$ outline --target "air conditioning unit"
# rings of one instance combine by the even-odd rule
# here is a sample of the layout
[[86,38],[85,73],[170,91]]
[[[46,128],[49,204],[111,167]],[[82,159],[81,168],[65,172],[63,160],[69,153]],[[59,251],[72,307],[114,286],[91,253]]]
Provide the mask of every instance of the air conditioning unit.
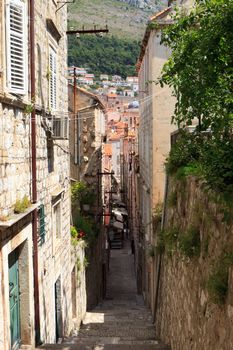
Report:
[[52,138],[55,139],[68,139],[69,137],[69,118],[64,116],[60,117],[53,116],[51,117],[52,131]]

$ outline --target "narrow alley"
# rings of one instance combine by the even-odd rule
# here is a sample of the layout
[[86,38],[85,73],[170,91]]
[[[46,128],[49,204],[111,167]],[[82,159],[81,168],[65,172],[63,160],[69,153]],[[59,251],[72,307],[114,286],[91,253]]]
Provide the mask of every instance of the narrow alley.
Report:
[[55,344],[45,345],[39,349],[50,350],[103,350],[101,349],[112,350],[169,350],[169,347],[161,344],[156,338],[155,331],[150,310],[145,305],[142,296],[137,295],[134,269],[133,256],[131,253],[130,243],[127,239],[124,243],[123,249],[111,250],[110,267],[107,290],[107,298],[92,311],[87,313],[80,330],[77,335],[69,338],[65,338],[63,344]]

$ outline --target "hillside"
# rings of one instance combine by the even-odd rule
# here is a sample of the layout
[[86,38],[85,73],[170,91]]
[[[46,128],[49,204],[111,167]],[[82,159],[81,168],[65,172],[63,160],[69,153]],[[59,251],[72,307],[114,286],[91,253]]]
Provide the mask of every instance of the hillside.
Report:
[[86,35],[77,39],[74,37],[70,37],[69,41],[68,62],[69,66],[79,66],[88,68],[88,70],[98,76],[102,73],[113,75],[117,74],[125,78],[136,74],[135,67],[136,60],[139,55],[139,50],[140,46],[138,41],[126,39],[122,39],[110,36],[103,37],[99,37],[91,35]]
[[74,4],[70,4],[68,8],[69,10],[69,27],[80,28],[83,26],[93,28],[93,25],[97,25],[98,27],[102,27],[108,25],[111,35],[115,35],[121,38],[132,38],[140,41],[144,32],[147,21],[152,14],[162,7],[166,6],[167,2],[166,0],[121,0],[123,1],[115,0],[76,0]]
[[68,36],[69,44],[68,61],[69,65],[89,67],[89,71],[97,75],[104,73],[112,75],[117,74],[123,77],[136,74],[135,70],[135,66],[139,53],[141,41],[145,31],[146,25],[150,16],[162,7],[166,6],[167,0],[77,0],[68,6],[68,27],[71,29],[77,29],[88,28],[92,29],[96,26],[102,28],[108,25],[109,30],[109,34],[100,37],[93,35],[87,35],[77,38],[74,36]]

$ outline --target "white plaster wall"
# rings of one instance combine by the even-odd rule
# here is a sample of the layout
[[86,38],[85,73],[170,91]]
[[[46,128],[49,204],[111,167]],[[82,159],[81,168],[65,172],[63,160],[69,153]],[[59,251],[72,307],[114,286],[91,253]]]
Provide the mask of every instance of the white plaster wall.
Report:
[[[112,144],[112,169],[114,172],[114,176],[119,184],[120,182],[120,174],[121,176],[120,169],[120,140],[117,141],[110,141],[108,142]],[[119,162],[117,161],[119,158]]]
[[[170,148],[170,135],[177,127],[171,124],[171,118],[173,114],[176,100],[174,96],[172,96],[172,90],[167,86],[161,88],[159,84],[153,84],[153,106],[152,110],[153,126],[152,128],[153,132],[153,165],[152,176],[153,180],[152,193],[152,207],[155,207],[159,203],[163,202],[165,181],[165,168],[164,164],[168,155]],[[152,67],[152,80],[157,81],[161,75],[162,68],[170,55],[170,50],[159,42],[161,42],[161,31],[152,31],[150,39],[151,51],[153,52]]]

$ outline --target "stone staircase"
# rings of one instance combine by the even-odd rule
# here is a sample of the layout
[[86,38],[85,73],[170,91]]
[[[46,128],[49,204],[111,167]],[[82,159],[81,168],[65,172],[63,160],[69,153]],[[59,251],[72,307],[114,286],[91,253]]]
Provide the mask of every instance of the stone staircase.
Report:
[[41,349],[52,350],[171,350],[170,347],[160,343],[156,336],[155,329],[150,311],[145,305],[142,296],[137,295],[136,290],[136,284],[134,271],[133,258],[130,251],[130,246],[128,241],[126,241],[123,249],[111,251],[110,270],[109,278],[107,288],[107,298],[91,312],[87,312],[79,331],[71,337],[64,338],[62,344],[46,345],[42,346]]
[[123,248],[123,246],[122,233],[120,232],[116,232],[114,233],[114,237],[113,239],[110,243],[111,249],[119,249]]

